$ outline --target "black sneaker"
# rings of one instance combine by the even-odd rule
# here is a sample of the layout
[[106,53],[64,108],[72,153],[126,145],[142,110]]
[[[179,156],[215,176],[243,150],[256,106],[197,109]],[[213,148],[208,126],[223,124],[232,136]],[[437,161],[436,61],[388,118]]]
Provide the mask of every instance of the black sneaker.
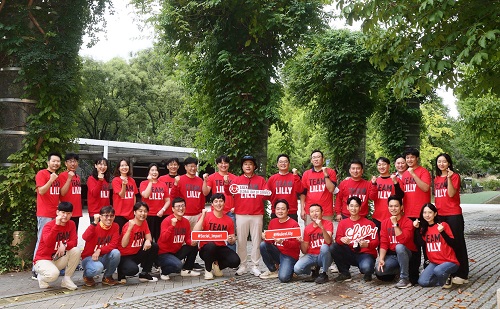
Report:
[[32,275],[31,279],[34,280],[38,280],[37,275],[38,274],[34,271],[32,271]]
[[372,281],[372,275],[370,274],[364,274],[363,279],[365,282],[369,282]]
[[328,276],[326,272],[324,272],[320,274],[319,275],[315,280],[315,283],[318,284],[322,284],[328,282],[329,280]]
[[150,274],[146,272],[143,272],[139,274],[139,281],[144,282],[154,282],[158,281],[158,278],[156,277],[152,277]]
[[311,276],[308,278],[304,279],[304,282],[315,282],[316,279],[319,275],[319,268],[312,268],[311,271]]
[[334,281],[337,282],[351,281],[352,279],[350,274],[345,274],[341,273],[336,277],[335,276]]
[[193,270],[200,271],[205,270],[205,266],[203,265],[198,264],[200,263],[194,263]]
[[444,289],[450,289],[452,286],[452,279],[451,275],[449,275],[444,285],[443,286]]

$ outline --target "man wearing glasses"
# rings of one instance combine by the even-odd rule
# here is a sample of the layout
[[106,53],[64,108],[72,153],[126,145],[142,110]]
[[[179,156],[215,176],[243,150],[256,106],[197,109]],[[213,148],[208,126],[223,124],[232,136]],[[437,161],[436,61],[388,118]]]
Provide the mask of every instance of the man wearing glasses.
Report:
[[67,153],[65,157],[65,162],[66,170],[59,175],[59,179],[61,187],[60,194],[60,201],[70,202],[74,207],[72,216],[71,220],[75,222],[77,232],[78,232],[79,220],[82,215],[81,185],[80,177],[76,173],[79,163],[79,158],[78,154],[72,153]]

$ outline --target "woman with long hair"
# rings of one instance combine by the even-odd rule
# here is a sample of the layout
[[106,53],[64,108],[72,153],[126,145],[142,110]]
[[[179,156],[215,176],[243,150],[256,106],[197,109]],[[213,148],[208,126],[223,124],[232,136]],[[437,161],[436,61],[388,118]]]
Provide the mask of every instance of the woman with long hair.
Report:
[[134,218],[133,209],[134,205],[136,202],[136,195],[138,192],[137,186],[132,176],[129,161],[125,159],[121,159],[114,172],[114,177],[112,181],[113,195],[113,206],[116,214],[115,221],[120,227],[120,234],[122,228],[130,219]]
[[94,161],[94,168],[91,175],[87,178],[87,188],[88,186],[87,197],[88,210],[90,222],[94,222],[94,215],[99,214],[102,207],[110,205],[110,194],[109,196],[110,188],[110,173],[108,169],[108,160],[103,157]]

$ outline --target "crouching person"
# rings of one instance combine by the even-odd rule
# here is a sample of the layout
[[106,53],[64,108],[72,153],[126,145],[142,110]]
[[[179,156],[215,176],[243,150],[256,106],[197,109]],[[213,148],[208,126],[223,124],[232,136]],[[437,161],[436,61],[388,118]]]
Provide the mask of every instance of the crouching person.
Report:
[[142,267],[142,271],[139,275],[140,282],[155,282],[159,279],[150,275],[153,264],[157,257],[158,251],[158,245],[152,242],[152,237],[146,220],[149,209],[148,205],[143,202],[138,202],[133,206],[134,218],[130,220],[123,226],[122,233],[122,238],[119,248],[121,255],[120,262],[118,266],[118,280],[122,283],[126,283],[126,276],[135,276],[139,271],[139,263]]
[[40,288],[48,288],[50,282],[56,281],[59,276],[61,270],[65,269],[65,275],[62,280],[61,287],[71,290],[78,289],[71,278],[80,260],[80,250],[77,246],[77,240],[78,238],[75,224],[71,219],[73,209],[73,205],[69,202],[62,202],[57,206],[56,218],[45,225],[42,231],[40,242],[34,260],[35,269]]
[[[290,238],[284,239],[265,240],[261,242],[260,247],[261,256],[268,270],[261,274],[260,278],[264,279],[275,278],[279,278],[280,282],[289,282],[292,278],[295,264],[299,258],[300,244],[299,240],[295,238]],[[283,199],[278,199],[274,204],[276,218],[272,219],[269,223],[268,228],[270,230],[274,230],[294,228],[299,228],[299,224],[293,219],[288,216],[289,206],[288,202]],[[265,233],[263,233],[262,238],[265,239]]]
[[227,243],[224,241],[199,241],[200,251],[200,257],[205,261],[205,272],[204,279],[209,280],[214,279],[214,275],[217,277],[223,276],[222,269],[229,267],[234,269],[240,265],[240,259],[237,253],[231,249],[228,245],[234,245],[236,241],[234,231],[234,224],[232,220],[228,215],[224,214],[225,200],[225,195],[221,193],[217,193],[211,196],[212,212],[208,212],[204,209],[197,223],[194,228],[194,231],[228,231],[228,236]]
[[117,223],[114,223],[115,211],[112,206],[105,206],[100,209],[100,213],[94,215],[90,225],[84,233],[82,237],[86,242],[82,255],[82,266],[84,269],[83,276],[84,284],[89,287],[95,286],[94,277],[101,274],[104,269],[104,275],[102,280],[102,284],[113,286],[119,283],[112,277],[120,262],[120,252],[117,247],[120,241],[119,227]]

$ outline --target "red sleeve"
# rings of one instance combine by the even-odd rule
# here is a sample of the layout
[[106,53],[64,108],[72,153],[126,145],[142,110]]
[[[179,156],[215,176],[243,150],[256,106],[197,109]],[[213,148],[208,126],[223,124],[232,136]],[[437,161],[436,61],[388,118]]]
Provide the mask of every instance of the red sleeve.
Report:
[[[405,244],[405,245],[409,242],[413,242],[414,232],[414,228],[411,220],[408,219],[403,221],[400,227],[402,231],[402,235],[396,236],[397,239],[400,244]],[[400,222],[402,221],[404,220],[400,220]]]
[[423,168],[423,173],[422,171],[420,179],[424,182],[429,185],[431,184],[431,177],[430,173],[427,169]]
[[383,221],[381,224],[380,239],[380,248],[383,249],[388,250],[389,248],[389,237],[387,231],[387,221]]
[[86,230],[83,234],[82,236],[83,240],[88,241],[93,238],[94,238],[95,232],[95,228],[97,227],[91,224],[90,224]]
[[[368,199],[373,201],[377,199],[378,199],[378,185],[377,181],[374,185],[370,180],[370,186],[368,194]],[[379,179],[381,178],[377,178],[377,180]]]
[[293,188],[294,186],[294,191],[300,194],[301,193],[303,193],[304,189],[304,187],[302,183],[301,179],[298,175],[294,175],[294,181]]
[[[461,180],[459,174],[455,173],[454,173],[451,178],[452,178],[452,186],[457,190],[459,190],[461,185]],[[459,194],[459,192],[456,192],[456,194]]]
[[337,177],[336,172],[332,169],[328,168],[327,171],[331,181],[335,184],[337,184]]
[[345,219],[343,219],[338,223],[337,230],[337,231],[335,235],[335,242],[340,245],[343,245],[342,241],[340,239],[345,236]]
[[142,196],[142,193],[147,187],[149,183],[149,180],[145,180],[140,183],[140,187],[139,191],[141,194]]
[[112,187],[115,194],[117,194],[121,191],[122,187],[122,181],[120,177],[118,176],[116,177],[114,177],[112,181]]
[[97,198],[100,197],[100,194],[102,187],[98,186],[98,181],[100,180],[96,180],[93,176],[89,176],[87,180],[88,194],[93,197]]
[[179,188],[181,184],[180,185],[181,179],[178,184],[173,186],[170,192],[170,197],[172,200],[180,196],[180,188]]
[[335,211],[336,215],[341,215],[342,213],[342,205],[344,197],[344,189],[345,181],[342,181],[338,187],[339,191],[336,196],[335,201]]

